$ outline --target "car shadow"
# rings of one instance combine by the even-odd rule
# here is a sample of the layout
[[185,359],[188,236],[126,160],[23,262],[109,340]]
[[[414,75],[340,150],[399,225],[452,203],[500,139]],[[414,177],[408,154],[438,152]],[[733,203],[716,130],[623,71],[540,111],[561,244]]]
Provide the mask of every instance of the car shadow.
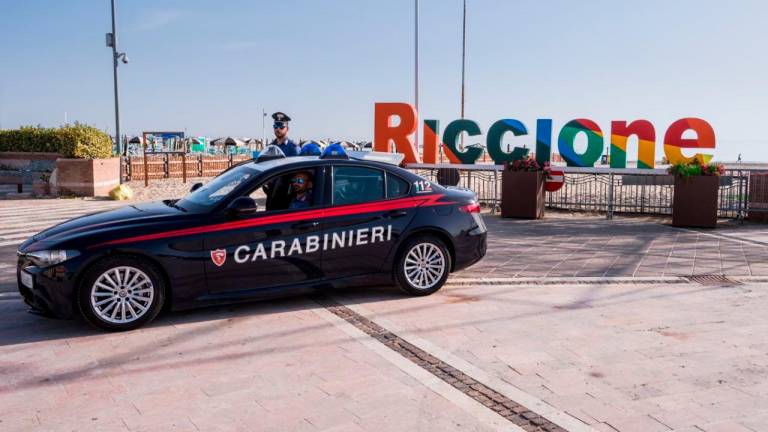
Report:
[[[309,295],[304,295],[265,300],[257,300],[226,305],[201,307],[196,309],[180,311],[167,311],[162,313],[149,325],[133,331],[138,332],[148,329],[221,320],[235,320],[242,317],[270,314],[287,313],[324,307],[311,299],[318,294],[342,295],[346,298],[353,299],[359,298],[360,302],[401,299],[408,296],[392,286],[375,286],[332,289]],[[111,333],[93,327],[79,317],[67,320],[48,317],[30,313],[28,307],[19,299],[9,300],[0,300],[0,314],[4,317],[0,324],[0,345],[6,353],[10,346],[30,343],[104,335]]]

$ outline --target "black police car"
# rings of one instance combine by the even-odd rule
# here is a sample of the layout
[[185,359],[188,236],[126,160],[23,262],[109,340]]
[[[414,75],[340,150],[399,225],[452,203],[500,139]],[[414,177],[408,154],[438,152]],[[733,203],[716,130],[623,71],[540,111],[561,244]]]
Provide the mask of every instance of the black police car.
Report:
[[[154,319],[163,308],[178,310],[200,306],[274,297],[338,286],[394,283],[410,295],[428,295],[440,289],[450,273],[479,261],[486,252],[486,230],[473,191],[443,187],[391,164],[360,159],[330,147],[321,156],[299,157],[266,156],[230,168],[203,186],[197,183],[184,199],[134,205],[73,219],[48,229],[25,241],[18,251],[18,278],[20,292],[32,311],[67,318],[79,312],[89,323],[107,330],[134,329]],[[297,202],[297,178],[304,178],[305,192],[302,204]]]

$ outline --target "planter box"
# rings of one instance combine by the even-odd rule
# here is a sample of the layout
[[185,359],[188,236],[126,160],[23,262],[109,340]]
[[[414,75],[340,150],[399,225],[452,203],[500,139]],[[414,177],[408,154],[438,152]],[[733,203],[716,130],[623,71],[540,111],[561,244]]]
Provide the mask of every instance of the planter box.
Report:
[[542,218],[544,214],[544,175],[542,171],[530,172],[504,170],[502,174],[501,216],[506,217],[535,219]]
[[686,178],[675,176],[673,207],[673,226],[684,227],[698,227],[715,228],[717,223],[718,191],[720,180],[719,176],[694,176]]
[[56,181],[55,186],[59,194],[71,194],[79,196],[107,196],[110,190],[119,184],[119,158],[101,159],[76,159],[58,158],[56,162]]

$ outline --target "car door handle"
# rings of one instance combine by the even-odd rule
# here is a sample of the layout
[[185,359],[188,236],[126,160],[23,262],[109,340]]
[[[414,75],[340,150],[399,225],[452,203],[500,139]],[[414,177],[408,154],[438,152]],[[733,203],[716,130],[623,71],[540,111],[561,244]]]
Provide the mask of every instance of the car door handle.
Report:
[[313,228],[319,226],[320,223],[316,221],[310,221],[306,222],[303,222],[297,223],[292,226],[293,229],[306,229]]
[[393,210],[386,213],[385,213],[384,217],[387,218],[396,218],[403,217],[407,215],[407,212],[404,210]]

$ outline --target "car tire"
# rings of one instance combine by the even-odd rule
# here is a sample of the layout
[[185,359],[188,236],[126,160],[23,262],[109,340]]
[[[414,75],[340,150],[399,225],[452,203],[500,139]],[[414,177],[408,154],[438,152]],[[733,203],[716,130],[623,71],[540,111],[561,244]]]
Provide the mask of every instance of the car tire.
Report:
[[396,284],[405,292],[410,295],[417,296],[429,295],[439,290],[445,283],[449,275],[451,267],[451,256],[445,245],[439,238],[427,235],[410,238],[405,243],[397,259],[394,271],[394,279]]
[[157,266],[146,260],[130,256],[115,256],[101,260],[87,270],[80,284],[78,292],[78,304],[82,315],[87,322],[98,328],[111,331],[124,331],[136,329],[153,320],[162,309],[165,298],[166,284]]

